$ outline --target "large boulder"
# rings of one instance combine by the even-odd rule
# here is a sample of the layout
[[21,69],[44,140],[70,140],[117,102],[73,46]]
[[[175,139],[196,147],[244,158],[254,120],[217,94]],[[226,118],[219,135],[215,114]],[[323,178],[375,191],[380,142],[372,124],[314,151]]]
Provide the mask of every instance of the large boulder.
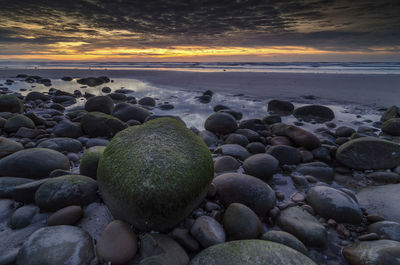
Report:
[[138,230],[166,230],[177,224],[193,210],[203,199],[207,192],[213,176],[213,161],[208,148],[200,138],[179,122],[171,118],[160,118],[145,123],[145,124],[128,128],[115,136],[105,150],[98,167],[97,179],[102,196],[114,217],[132,223]]
[[349,141],[339,147],[336,153],[336,159],[341,163],[350,168],[361,170],[374,169],[386,169],[393,168],[400,164],[400,145],[393,142],[373,137],[364,137]]
[[16,152],[22,150],[23,148],[22,144],[12,140],[4,137],[0,137],[0,158]]
[[128,126],[124,122],[110,115],[99,112],[89,112],[82,118],[81,123],[81,127],[83,132],[91,137],[99,137],[99,136],[111,138],[118,132],[126,128]]
[[12,95],[0,95],[0,112],[7,112],[18,113],[22,113],[24,109],[24,106],[21,100],[18,98]]
[[389,240],[376,240],[372,241],[361,241],[357,242],[350,246],[346,247],[342,250],[342,253],[347,262],[351,265],[400,265],[400,242]]
[[316,265],[313,261],[299,252],[287,246],[273,242],[261,240],[239,240],[237,241],[232,241],[212,246],[202,251],[191,260],[190,265],[230,265],[234,264],[249,265]]
[[14,116],[7,120],[4,126],[4,130],[7,132],[11,133],[13,132],[17,132],[19,128],[23,127],[33,129],[35,128],[35,125],[33,121],[24,115],[20,114],[18,114]]
[[50,265],[54,264],[75,265],[89,265],[94,258],[94,251],[92,239],[88,233],[79,228],[71,226],[54,226],[42,228],[33,233],[23,245],[18,254],[16,264],[19,265]]
[[400,136],[400,118],[395,118],[388,120],[382,124],[382,131],[390,135],[395,136]]
[[339,190],[326,186],[315,186],[308,191],[306,196],[307,201],[313,208],[318,214],[328,219],[331,218],[338,222],[357,224],[361,223],[362,219],[362,212],[358,204],[352,197],[345,193]]
[[89,99],[88,100],[85,104],[85,109],[89,112],[101,112],[107,114],[112,114],[112,113],[114,109],[114,104],[112,99],[108,96],[96,96]]
[[285,136],[289,138],[294,143],[298,146],[301,146],[306,148],[310,150],[312,150],[321,146],[321,143],[318,137],[311,133],[298,127],[291,125],[287,125],[282,123],[272,124],[272,133],[279,136]]
[[384,122],[393,118],[400,118],[400,108],[396,106],[393,106],[389,108],[382,114],[381,121]]
[[207,119],[204,126],[206,130],[213,132],[213,133],[225,135],[234,132],[237,128],[237,124],[235,119],[232,115],[224,113],[215,113],[210,116]]
[[48,176],[53,170],[58,169],[69,170],[69,160],[66,156],[59,152],[54,150],[43,148],[33,148],[31,149],[21,150],[3,158],[0,161],[0,176],[12,176],[16,177],[37,178],[44,178]]
[[136,120],[142,123],[144,123],[146,119],[146,118],[150,116],[150,112],[142,107],[133,105],[128,103],[120,103],[115,106],[115,108],[113,114],[113,116],[125,122],[129,121],[130,120]]
[[293,114],[296,118],[301,119],[305,121],[309,121],[314,120],[321,123],[333,120],[335,117],[334,112],[329,108],[325,106],[319,105],[306,105],[308,106],[303,106],[296,109],[295,109]]

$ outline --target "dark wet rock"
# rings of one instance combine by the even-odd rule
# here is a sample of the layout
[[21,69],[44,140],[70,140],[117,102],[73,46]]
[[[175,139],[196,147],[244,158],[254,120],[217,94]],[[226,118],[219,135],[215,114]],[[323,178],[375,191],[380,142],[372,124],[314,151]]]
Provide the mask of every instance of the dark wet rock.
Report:
[[300,107],[295,109],[293,115],[298,119],[304,120],[305,121],[309,121],[314,120],[320,123],[321,123],[333,120],[335,117],[334,112],[329,108],[325,106],[319,105],[308,105],[306,106]]
[[16,152],[22,150],[23,148],[22,144],[12,140],[4,137],[0,137],[0,158],[1,158]]
[[265,153],[266,151],[264,144],[263,144],[259,142],[252,142],[247,145],[246,148],[251,154],[254,154]]
[[103,154],[105,149],[105,146],[94,146],[87,149],[86,150],[83,155],[80,164],[80,174],[83,175],[96,179],[97,175],[98,162]]
[[237,158],[238,158],[243,161],[251,155],[247,150],[246,148],[237,144],[226,144],[219,146],[214,152],[214,153],[231,156]]
[[100,238],[105,228],[108,224],[114,220],[110,212],[107,207],[104,203],[94,202],[85,207],[83,216],[76,225],[86,231],[96,240]]
[[83,132],[91,137],[107,137],[111,138],[118,132],[128,127],[126,124],[117,118],[110,115],[99,112],[90,112],[84,116],[81,121],[81,127]]
[[22,113],[24,109],[24,106],[21,100],[15,96],[11,95],[0,95],[0,112],[1,112]]
[[213,182],[217,188],[217,195],[224,206],[227,207],[232,203],[240,203],[245,205],[254,211],[257,215],[262,217],[266,215],[270,209],[272,209],[275,205],[275,193],[268,184],[259,179],[249,175],[234,173],[226,173],[216,177]]
[[42,210],[49,211],[56,211],[65,207],[73,205],[87,205],[97,200],[97,185],[96,181],[88,177],[79,175],[66,175],[64,176],[58,177],[50,179],[41,185],[35,194],[35,202]]
[[216,159],[214,163],[214,168],[215,172],[219,173],[220,172],[230,171],[234,171],[238,169],[240,167],[240,163],[234,158],[230,156],[221,156]]
[[296,172],[298,172],[304,175],[310,175],[314,177],[318,178],[322,180],[329,181],[333,180],[334,176],[334,170],[326,164],[322,162],[310,162],[312,163],[307,163],[301,164],[296,168]]
[[388,120],[382,124],[382,130],[383,132],[393,136],[400,136],[400,118],[395,118]]
[[240,134],[241,134],[247,137],[250,142],[256,142],[261,141],[261,139],[260,134],[250,129],[238,129],[234,132]]
[[171,237],[175,240],[182,246],[186,249],[191,252],[196,252],[199,250],[200,246],[199,244],[193,237],[190,233],[188,229],[184,228],[181,228],[177,227],[170,233]]
[[156,103],[154,98],[150,97],[146,97],[142,98],[137,102],[141,105],[154,107]]
[[262,120],[258,119],[247,119],[249,120],[245,120],[241,121],[238,127],[240,129],[249,129],[254,131],[267,130],[268,130],[268,127]]
[[305,245],[315,247],[323,248],[327,243],[327,232],[324,226],[313,216],[306,211],[299,207],[296,206],[287,208],[281,211],[277,219],[278,225],[284,230],[292,234],[302,241]]
[[115,108],[113,114],[113,116],[125,122],[129,120],[136,120],[142,123],[144,123],[146,119],[150,115],[149,111],[141,107],[137,106],[127,103],[120,103],[115,106]]
[[110,79],[109,78],[105,76],[100,76],[102,77],[91,77],[79,79],[77,81],[78,84],[85,85],[92,87],[101,85],[105,83],[109,83],[110,81]]
[[61,80],[66,81],[72,81],[73,79],[74,78],[67,76],[65,76],[61,78]]
[[83,133],[82,131],[79,123],[75,123],[68,120],[64,120],[59,123],[53,128],[53,133],[57,136],[62,137],[77,138],[83,135]]
[[162,104],[158,106],[158,108],[165,111],[168,110],[174,109],[175,106],[171,104],[167,103],[163,104]]
[[34,91],[30,92],[29,92],[25,98],[25,101],[33,101],[38,100],[45,101],[49,100],[49,97],[46,95],[40,92]]
[[33,216],[37,213],[39,209],[37,206],[31,205],[26,205],[19,208],[15,211],[11,217],[10,222],[10,226],[14,229],[18,229],[23,228],[27,226],[31,223]]
[[400,223],[389,221],[379,221],[381,222],[376,222],[368,226],[368,232],[371,233],[375,233],[383,239],[387,239],[396,241],[400,241]]
[[207,146],[211,146],[215,145],[218,141],[218,139],[215,134],[210,131],[206,130],[202,130],[204,131],[200,131],[198,135],[206,144]]
[[317,213],[327,219],[334,219],[336,222],[356,224],[360,224],[362,220],[362,212],[358,204],[352,197],[345,193],[339,190],[326,186],[315,186],[307,191],[307,201],[313,208]]
[[127,99],[127,95],[122,93],[112,93],[110,94],[109,95],[109,96],[112,100],[117,101],[125,101]]
[[400,184],[387,184],[389,185],[367,187],[361,190],[356,195],[359,202],[360,206],[366,209],[369,214],[373,214],[381,216],[390,221],[394,221],[400,223],[400,203],[390,203],[398,201],[398,193],[400,188]]
[[384,169],[393,168],[400,164],[400,145],[389,141],[373,137],[365,137],[349,141],[339,147],[336,153],[336,159],[341,163],[350,168],[361,170],[372,169]]
[[232,133],[233,134],[229,134],[229,136],[225,139],[225,143],[228,144],[238,144],[245,147],[249,142],[246,136],[240,134]]
[[208,248],[204,250],[194,257],[190,263],[190,265],[229,265],[233,264],[250,265],[261,265],[265,264],[272,265],[316,265],[313,261],[299,252],[287,246],[273,242],[262,240],[238,240],[216,245]]
[[68,170],[58,169],[56,169],[52,171],[51,172],[48,176],[49,178],[53,178],[66,175],[70,175],[72,173]]
[[106,114],[110,114],[113,112],[114,108],[114,104],[112,100],[109,96],[94,96],[96,97],[91,97],[85,104],[85,110],[89,112],[101,112]]
[[129,261],[134,257],[137,251],[137,238],[135,233],[131,229],[128,224],[118,220],[115,220],[108,224],[97,243],[96,248],[98,256],[107,263],[110,262],[111,264],[120,265],[126,264]]
[[212,157],[205,143],[190,130],[172,118],[161,118],[147,122],[143,125],[131,127],[118,134],[110,143],[105,150],[97,171],[97,179],[103,199],[115,217],[133,224],[138,230],[165,230],[174,226],[190,213],[202,200],[205,196],[214,174]]
[[46,134],[47,133],[43,130],[39,129],[31,129],[24,127],[22,127],[18,129],[18,130],[15,134],[16,137],[25,138],[34,139],[40,135]]
[[4,126],[4,130],[7,132],[11,133],[13,132],[17,132],[19,128],[24,127],[32,129],[36,128],[35,127],[35,125],[32,120],[27,117],[26,116],[21,114],[18,114],[14,116],[7,120]]
[[90,148],[94,146],[107,146],[109,144],[109,140],[101,138],[90,138],[92,139],[88,139],[86,143],[86,148]]
[[255,239],[263,232],[263,227],[261,222],[259,218],[251,209],[244,205],[239,203],[233,203],[229,205],[224,214],[223,221],[223,225],[229,240]]
[[277,145],[270,147],[267,151],[267,153],[271,155],[277,159],[278,160],[280,165],[286,165],[284,164],[293,165],[298,164],[302,162],[302,158],[301,154],[299,150],[291,146],[283,145]]
[[77,223],[82,217],[83,215],[83,211],[81,206],[73,205],[65,207],[59,210],[54,213],[48,218],[47,223],[48,226],[65,225],[73,225]]
[[204,126],[206,130],[210,131],[217,134],[224,134],[222,135],[228,134],[234,132],[237,128],[236,120],[230,115],[225,113],[215,113],[210,116],[207,119]]
[[1,253],[0,254],[0,265],[11,265],[15,264],[19,250],[19,248],[12,248],[10,249],[5,250]]
[[293,146],[293,144],[289,138],[285,136],[275,136],[271,138],[270,143],[272,146],[277,145],[284,145]]
[[285,245],[302,253],[305,255],[308,255],[308,251],[304,244],[301,241],[291,234],[283,231],[268,231],[261,236],[261,239],[278,243]]
[[391,106],[393,107],[388,108],[383,114],[381,118],[381,121],[384,122],[393,118],[400,118],[400,108],[396,106]]
[[94,257],[93,243],[91,238],[84,230],[71,226],[54,226],[42,228],[33,233],[23,245],[18,254],[17,261],[17,265],[32,265],[57,264],[74,265],[78,264],[83,265],[89,265]]
[[281,123],[282,121],[281,117],[278,115],[269,115],[265,117],[264,116],[263,120],[265,123],[269,125],[277,123]]
[[221,110],[230,109],[230,108],[224,105],[220,104],[216,105],[213,107],[214,112],[217,112]]
[[77,102],[75,97],[67,95],[62,95],[58,96],[54,96],[52,99],[54,103],[58,103],[66,107],[75,104]]
[[111,92],[111,88],[109,87],[103,87],[101,91],[105,93],[110,93]]
[[13,188],[11,193],[12,197],[15,201],[21,202],[26,204],[33,203],[35,199],[35,194],[37,190],[44,182],[48,180],[47,178],[43,179],[34,181],[30,181],[26,183],[17,185]]
[[190,231],[193,236],[199,241],[202,246],[206,248],[212,245],[219,244],[225,242],[226,236],[223,227],[215,219],[208,216],[202,216],[197,218]]
[[376,240],[374,241],[362,241],[354,243],[350,246],[344,248],[342,253],[346,261],[351,265],[400,265],[400,242],[388,240]]
[[241,120],[243,116],[244,115],[240,112],[229,109],[224,109],[217,112],[226,113],[231,115],[237,120]]
[[392,172],[375,172],[367,174],[367,177],[372,179],[377,182],[386,183],[400,183],[400,174],[399,174]]
[[175,241],[171,238],[165,235],[161,234],[145,234],[141,239],[141,253],[142,259],[139,264],[142,265],[163,264],[167,265],[171,264],[178,265],[187,265],[189,261],[189,258],[184,249]]
[[341,126],[336,129],[335,135],[338,137],[349,137],[355,133],[355,130],[352,128],[344,126]]
[[147,122],[155,119],[162,118],[170,118],[174,119],[179,122],[183,125],[186,126],[186,124],[179,116],[173,115],[152,115],[148,116],[145,120],[145,122]]
[[330,152],[327,148],[323,147],[320,147],[313,150],[312,151],[312,152],[314,159],[325,162],[329,162],[331,161],[331,157]]
[[297,145],[300,146],[304,147],[310,150],[317,148],[321,145],[321,143],[318,137],[313,134],[298,127],[292,125],[288,125],[281,123],[277,123],[279,124],[273,124],[272,127],[272,133],[279,136],[285,136],[289,138],[293,142]]
[[13,190],[19,185],[31,182],[33,181],[32,179],[16,177],[0,177],[0,198],[11,198]]
[[286,116],[292,114],[294,109],[294,105],[288,101],[276,100],[271,100],[268,104],[268,112],[279,115]]
[[36,178],[40,178],[47,177],[52,170],[57,169],[69,169],[69,162],[68,158],[64,155],[56,151],[48,149],[40,148],[31,148],[33,149],[22,150],[5,157],[0,160],[0,176],[12,176],[17,177]]
[[271,155],[267,154],[256,154],[247,158],[243,163],[243,167],[246,174],[253,176],[265,181],[271,178],[275,172],[276,173],[279,169],[279,162],[276,158]]
[[82,144],[78,140],[70,138],[52,138],[41,142],[37,147],[40,148],[46,148],[54,150],[61,152],[67,152],[78,153],[82,148]]

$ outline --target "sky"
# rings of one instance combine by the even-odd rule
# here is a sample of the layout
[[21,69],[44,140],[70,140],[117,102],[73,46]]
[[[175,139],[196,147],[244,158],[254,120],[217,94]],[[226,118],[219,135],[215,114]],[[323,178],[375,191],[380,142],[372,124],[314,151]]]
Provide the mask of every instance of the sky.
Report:
[[400,61],[400,0],[355,0],[351,1],[311,0],[290,0],[280,1],[258,0],[65,0],[0,0],[0,60],[117,61],[228,61],[232,62],[313,61]]

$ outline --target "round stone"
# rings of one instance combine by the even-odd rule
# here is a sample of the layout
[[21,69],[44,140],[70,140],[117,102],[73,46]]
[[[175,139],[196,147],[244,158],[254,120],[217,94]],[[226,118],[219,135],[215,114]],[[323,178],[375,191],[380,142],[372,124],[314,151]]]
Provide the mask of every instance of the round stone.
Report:
[[4,130],[7,132],[11,133],[13,132],[17,132],[19,128],[23,127],[31,129],[35,129],[35,125],[33,121],[24,115],[20,114],[18,114],[14,116],[7,120],[4,126]]
[[99,112],[88,112],[81,120],[81,127],[83,132],[91,137],[96,137],[100,136],[107,137],[112,137],[118,132],[126,128],[128,126],[119,119],[107,114]]
[[96,179],[97,175],[97,171],[98,165],[100,159],[103,154],[106,147],[104,146],[94,146],[89,148],[84,152],[80,164],[80,174],[83,175]]
[[215,113],[210,116],[207,119],[204,126],[206,130],[213,132],[213,133],[225,135],[234,132],[237,128],[237,124],[235,119],[230,114],[222,113]]
[[48,226],[63,225],[73,225],[81,219],[83,215],[83,211],[81,206],[73,205],[65,207],[59,210],[54,213],[48,218],[47,223]]
[[0,112],[1,112],[22,113],[24,109],[24,106],[21,100],[18,98],[12,95],[0,95]]
[[89,112],[101,112],[106,114],[110,114],[113,112],[114,108],[114,104],[112,99],[108,96],[94,96],[96,97],[92,97],[86,102],[85,106],[85,110]]
[[268,154],[255,154],[246,159],[243,163],[243,167],[246,174],[259,178],[265,181],[271,178],[275,172],[276,173],[279,169],[279,161],[275,158],[272,156]]
[[190,231],[193,236],[199,241],[202,246],[206,248],[212,245],[219,244],[224,242],[226,238],[224,230],[221,225],[214,218],[207,216],[202,216],[197,218]]

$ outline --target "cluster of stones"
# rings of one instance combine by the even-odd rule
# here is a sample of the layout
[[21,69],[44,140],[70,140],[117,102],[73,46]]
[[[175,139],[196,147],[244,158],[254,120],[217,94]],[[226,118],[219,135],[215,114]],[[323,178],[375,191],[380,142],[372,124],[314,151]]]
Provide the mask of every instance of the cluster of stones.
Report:
[[[261,119],[242,120],[242,114],[223,105],[214,106],[215,112],[205,121],[204,130],[190,129],[177,117],[159,117],[151,115],[151,109],[157,105],[153,98],[146,97],[137,101],[124,90],[105,96],[86,95],[85,106],[66,109],[81,95],[50,89],[48,94],[30,92],[25,97],[6,94],[0,95],[0,211],[1,237],[8,239],[0,241],[0,264],[34,265],[39,264],[267,264],[321,264],[320,253],[328,254],[326,264],[337,264],[343,261],[339,252],[343,249],[343,257],[350,264],[399,264],[400,242],[400,210],[396,200],[400,186],[400,153],[398,120],[400,115],[397,107],[389,108],[382,117],[381,132],[378,128],[360,126],[357,131],[349,127],[336,127],[334,111],[324,106],[310,105],[296,108],[289,101],[271,100],[268,105],[269,115]],[[282,116],[293,115],[299,120],[298,125],[308,122],[327,124],[313,133],[296,126],[282,123]],[[95,86],[110,81],[102,77],[81,79],[80,83]],[[276,190],[281,180],[297,190],[287,194]],[[203,103],[211,100],[212,92],[204,95]],[[362,189],[356,194],[350,188]],[[370,184],[386,184],[377,187]]]

